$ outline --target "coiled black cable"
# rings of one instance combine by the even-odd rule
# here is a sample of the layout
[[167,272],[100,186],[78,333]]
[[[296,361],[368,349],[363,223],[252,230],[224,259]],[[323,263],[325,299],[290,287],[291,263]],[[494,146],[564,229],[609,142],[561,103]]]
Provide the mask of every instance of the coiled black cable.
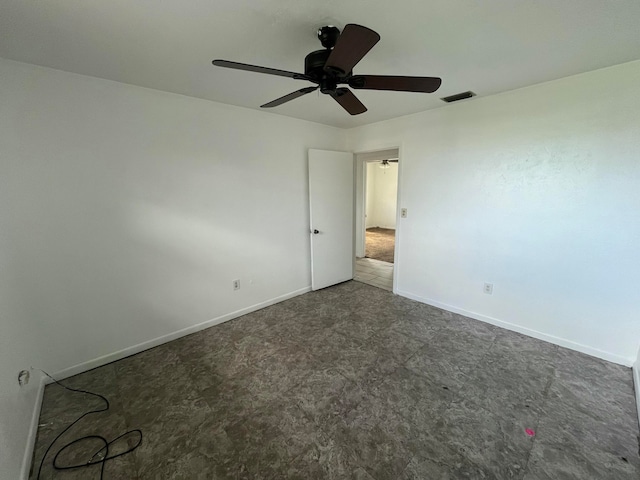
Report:
[[[124,433],[110,441],[100,435],[88,435],[77,439],[66,444],[56,452],[53,461],[53,467],[57,470],[69,470],[101,464],[100,475],[100,479],[104,480],[104,471],[106,462],[129,453],[133,451],[141,445],[142,441],[142,431],[138,429],[134,429]],[[58,458],[62,452],[73,446],[87,440],[100,440],[104,446],[95,452],[88,462],[79,464],[62,466],[58,464]],[[102,395],[84,390],[71,388],[59,382],[45,371],[40,369],[40,371],[50,378],[53,382],[70,391],[87,394],[100,398],[105,402],[104,408],[89,411],[84,413],[58,434],[55,438],[49,445],[42,458],[40,463],[36,480],[40,480],[42,469],[46,458],[53,445],[68,431],[81,420],[88,415],[108,411],[110,406],[108,399]],[[137,443],[133,446],[122,452],[115,455],[109,456],[109,447],[115,442],[130,434],[137,434],[139,437]],[[94,461],[97,456],[98,460]]]

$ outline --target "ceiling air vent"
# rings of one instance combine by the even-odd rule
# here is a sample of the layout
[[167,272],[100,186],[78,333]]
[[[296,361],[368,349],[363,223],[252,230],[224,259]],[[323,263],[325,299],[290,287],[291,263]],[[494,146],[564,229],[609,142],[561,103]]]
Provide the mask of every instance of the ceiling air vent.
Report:
[[450,103],[458,101],[476,96],[475,92],[469,91],[465,91],[467,92],[464,92],[445,97],[441,98],[441,100],[445,102]]

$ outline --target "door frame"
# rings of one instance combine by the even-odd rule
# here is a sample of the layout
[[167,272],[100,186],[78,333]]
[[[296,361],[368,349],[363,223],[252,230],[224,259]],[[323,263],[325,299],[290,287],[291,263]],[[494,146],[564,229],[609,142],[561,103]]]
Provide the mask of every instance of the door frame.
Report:
[[[354,152],[354,163],[355,167],[354,184],[354,227],[354,270],[355,272],[356,253],[358,250],[357,239],[358,201],[362,206],[362,210],[360,218],[363,234],[362,242],[365,243],[364,233],[366,230],[366,221],[365,217],[366,209],[366,163],[376,161],[375,154],[393,150],[398,150],[398,173],[397,186],[396,209],[396,224],[394,244],[394,262],[392,292],[396,294],[400,269],[399,254],[400,250],[401,218],[401,199],[403,163],[402,158],[402,143],[394,145],[367,150],[358,151]],[[358,188],[361,188],[360,195],[358,193]],[[366,158],[358,158],[363,155]]]

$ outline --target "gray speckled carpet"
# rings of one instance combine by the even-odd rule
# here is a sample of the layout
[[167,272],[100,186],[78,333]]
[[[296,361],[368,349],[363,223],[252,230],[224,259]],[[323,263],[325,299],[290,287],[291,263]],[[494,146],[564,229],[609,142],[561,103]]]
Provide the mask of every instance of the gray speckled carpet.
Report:
[[[110,411],[84,418],[58,445],[92,432],[111,439],[128,429],[140,428],[145,436],[140,449],[106,464],[104,479],[462,479],[640,479],[637,418],[630,369],[597,359],[410,300],[359,282],[350,282],[306,294],[68,379],[69,385],[102,393],[113,403]],[[46,389],[34,457],[35,471],[49,442],[78,415],[97,404],[91,398],[50,384]],[[51,452],[46,459],[43,479],[99,479],[99,466],[54,473]],[[91,457],[96,445],[89,452],[75,451],[75,459]]]

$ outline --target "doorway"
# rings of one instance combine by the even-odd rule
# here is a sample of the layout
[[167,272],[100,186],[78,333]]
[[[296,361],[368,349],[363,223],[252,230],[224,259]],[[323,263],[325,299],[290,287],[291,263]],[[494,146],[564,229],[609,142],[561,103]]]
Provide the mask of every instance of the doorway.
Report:
[[356,239],[355,280],[388,290],[393,291],[394,267],[396,260],[396,248],[398,212],[397,204],[398,192],[399,149],[391,149],[380,151],[357,154],[356,217]]

